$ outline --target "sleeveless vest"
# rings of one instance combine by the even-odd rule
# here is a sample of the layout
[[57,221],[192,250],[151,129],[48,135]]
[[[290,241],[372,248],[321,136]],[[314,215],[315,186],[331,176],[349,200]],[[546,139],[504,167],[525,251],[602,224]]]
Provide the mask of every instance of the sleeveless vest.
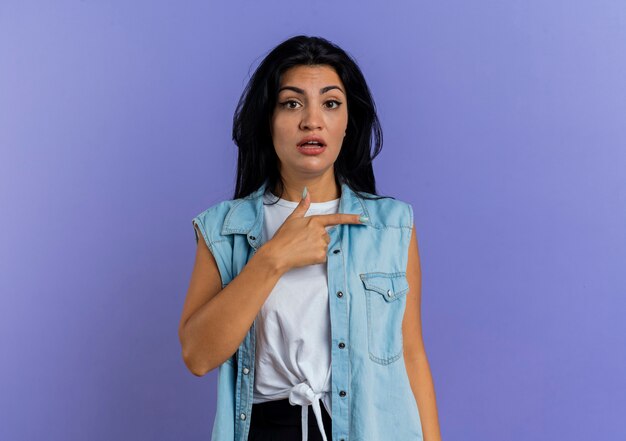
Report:
[[[369,216],[369,220],[362,224],[339,224],[328,229],[331,240],[328,246],[327,268],[331,332],[331,349],[332,439],[336,441],[378,441],[391,438],[400,441],[417,441],[423,439],[418,407],[410,386],[403,355],[402,322],[409,288],[406,276],[409,243],[413,224],[413,211],[410,204],[394,199],[367,200],[362,198],[342,182],[339,212]],[[223,287],[236,277],[256,251],[266,241],[263,235],[263,197],[267,184],[267,179],[258,190],[243,198],[217,203],[193,218],[217,263]],[[255,354],[255,320],[236,352],[218,368],[217,406],[211,441],[247,441],[253,401]]]

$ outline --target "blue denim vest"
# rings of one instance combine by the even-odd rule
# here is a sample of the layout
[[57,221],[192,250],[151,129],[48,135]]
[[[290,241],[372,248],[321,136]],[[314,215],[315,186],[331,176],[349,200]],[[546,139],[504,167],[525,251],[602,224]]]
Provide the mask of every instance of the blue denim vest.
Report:
[[[331,239],[328,247],[327,268],[331,329],[332,439],[336,441],[379,441],[389,439],[401,441],[415,441],[423,439],[419,412],[409,381],[404,362],[403,351],[402,321],[409,287],[406,275],[408,249],[413,223],[413,211],[410,204],[394,199],[369,200],[361,198],[342,182],[339,212],[369,216],[369,220],[362,224],[340,224],[327,229]],[[216,260],[224,287],[240,272],[254,253],[267,240],[263,236],[263,196],[267,185],[267,180],[259,189],[244,198],[219,202],[193,218],[192,223],[197,225]],[[211,441],[248,441],[253,395],[255,356],[255,331],[254,322],[235,354],[218,368],[217,405]]]

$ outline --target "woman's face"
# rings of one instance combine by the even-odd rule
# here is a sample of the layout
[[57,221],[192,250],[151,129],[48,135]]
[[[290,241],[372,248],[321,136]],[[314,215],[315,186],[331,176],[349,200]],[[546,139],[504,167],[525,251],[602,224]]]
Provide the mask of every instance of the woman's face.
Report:
[[[326,173],[333,173],[333,165],[340,152],[348,122],[348,113],[345,87],[332,67],[326,65],[302,66],[293,67],[285,71],[282,76],[277,99],[277,103],[272,115],[270,128],[275,150],[279,160],[279,170],[283,176],[300,177],[309,177],[320,176]],[[298,146],[306,136],[319,137],[325,145],[321,148],[309,145],[302,148]]]

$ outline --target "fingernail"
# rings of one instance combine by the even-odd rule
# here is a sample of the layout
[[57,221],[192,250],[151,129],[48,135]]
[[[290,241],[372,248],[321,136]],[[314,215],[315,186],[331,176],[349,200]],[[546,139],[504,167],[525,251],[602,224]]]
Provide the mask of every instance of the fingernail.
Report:
[[306,186],[305,186],[302,193],[302,198],[303,200],[306,196],[307,194],[307,190],[308,191]]
[[359,217],[359,221],[361,222],[365,222],[369,220],[369,218],[370,217],[366,216],[363,215]]

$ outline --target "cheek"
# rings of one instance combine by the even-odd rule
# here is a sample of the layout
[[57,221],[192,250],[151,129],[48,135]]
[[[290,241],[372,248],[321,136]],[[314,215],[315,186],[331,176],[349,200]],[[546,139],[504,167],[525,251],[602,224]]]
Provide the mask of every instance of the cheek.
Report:
[[348,117],[347,113],[343,113],[342,115],[339,115],[333,119],[332,124],[334,128],[335,131],[341,131],[342,133],[346,130],[348,122]]
[[274,118],[272,126],[273,128],[273,133],[276,138],[277,136],[277,139],[284,138],[287,134],[288,133],[287,124],[284,118],[278,116]]
[[293,136],[290,132],[290,130],[285,123],[285,121],[280,118],[276,118],[272,126],[272,138],[276,154],[280,157],[289,151],[289,144],[293,138]]

